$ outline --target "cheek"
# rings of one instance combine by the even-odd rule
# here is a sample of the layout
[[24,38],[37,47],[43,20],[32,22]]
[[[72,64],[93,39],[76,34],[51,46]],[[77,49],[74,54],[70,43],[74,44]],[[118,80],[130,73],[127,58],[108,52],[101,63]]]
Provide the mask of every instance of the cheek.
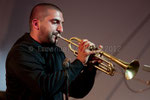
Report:
[[48,24],[45,28],[45,30],[49,33],[51,33],[55,31],[56,29],[54,25],[52,25]]
[[56,31],[57,27],[58,26],[54,24],[53,25],[50,21],[47,26],[47,28],[50,28],[48,30],[52,32]]
[[56,30],[56,26],[54,25],[48,25],[48,28],[49,32],[54,32]]
[[40,34],[44,36],[45,37],[46,35],[46,37],[50,35],[51,33],[56,32],[57,26],[50,23],[43,23],[40,27]]
[[48,32],[46,27],[45,26],[41,26],[40,29],[40,35],[39,35],[42,40],[46,40],[46,37],[48,37]]
[[49,32],[49,28],[46,28],[48,27],[44,25],[40,27],[40,33],[44,35],[48,33]]

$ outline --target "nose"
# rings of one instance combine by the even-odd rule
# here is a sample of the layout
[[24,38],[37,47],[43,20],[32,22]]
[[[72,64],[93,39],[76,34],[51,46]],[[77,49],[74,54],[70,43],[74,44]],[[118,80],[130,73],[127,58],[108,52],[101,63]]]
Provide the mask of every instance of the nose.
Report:
[[63,25],[61,24],[57,27],[57,31],[60,33],[64,32],[63,31]]

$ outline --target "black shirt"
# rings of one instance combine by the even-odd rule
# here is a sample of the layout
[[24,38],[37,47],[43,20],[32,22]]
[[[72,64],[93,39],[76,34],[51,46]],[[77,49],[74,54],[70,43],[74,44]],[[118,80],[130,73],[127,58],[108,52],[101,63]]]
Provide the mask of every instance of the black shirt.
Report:
[[[67,69],[70,84],[69,87],[69,95],[76,98],[80,98],[85,96],[91,89],[93,85],[96,71],[96,69],[89,70],[89,68],[88,67],[84,67],[80,61],[76,59],[75,61],[71,63],[68,69],[64,68],[62,64],[65,58],[65,56],[61,49],[55,45],[49,44],[45,44],[47,45],[40,44],[30,37],[29,32],[24,35],[19,39],[17,41],[13,46],[10,51],[7,57],[6,64],[6,82],[7,88],[6,92],[7,98],[9,100],[63,100],[63,95],[66,91],[66,75],[65,73]],[[81,73],[82,69],[84,71]]]

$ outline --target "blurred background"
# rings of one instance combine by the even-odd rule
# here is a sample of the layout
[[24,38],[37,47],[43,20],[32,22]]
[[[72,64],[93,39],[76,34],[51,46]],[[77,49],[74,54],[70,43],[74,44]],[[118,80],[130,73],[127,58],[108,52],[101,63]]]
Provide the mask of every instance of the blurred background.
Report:
[[[65,22],[64,25],[64,30],[63,37],[69,38],[75,36],[81,38],[81,39],[86,38],[94,43],[98,46],[99,44],[103,45],[103,50],[125,61],[130,62],[134,59],[138,59],[140,62],[140,66],[139,71],[135,77],[144,80],[150,80],[150,73],[148,70],[146,71],[143,70],[143,65],[150,65],[150,0],[0,0],[0,91],[6,91],[5,70],[5,63],[8,52],[16,40],[20,37],[26,32],[29,32],[29,17],[32,7],[37,4],[43,2],[48,2],[53,3],[59,6],[63,10]],[[97,74],[94,86],[88,95],[80,100],[150,100],[150,91],[149,86],[144,83],[140,81],[136,81],[135,79],[128,81],[124,81],[124,77],[121,75],[116,74],[116,75],[112,77],[105,74],[97,70]],[[73,61],[75,58],[72,52],[68,49],[67,45],[64,41],[60,40],[59,45],[65,53],[67,57]],[[117,64],[115,69],[120,70],[119,66]],[[74,98],[70,98],[70,100],[77,100]]]

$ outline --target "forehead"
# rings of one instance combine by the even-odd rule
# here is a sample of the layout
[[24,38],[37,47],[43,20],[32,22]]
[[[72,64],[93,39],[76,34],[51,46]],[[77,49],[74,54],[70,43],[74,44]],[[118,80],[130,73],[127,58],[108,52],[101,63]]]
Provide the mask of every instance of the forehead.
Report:
[[62,22],[64,22],[64,20],[62,12],[59,11],[54,9],[49,9],[47,10],[47,14],[46,18],[50,20],[51,19],[56,19]]

